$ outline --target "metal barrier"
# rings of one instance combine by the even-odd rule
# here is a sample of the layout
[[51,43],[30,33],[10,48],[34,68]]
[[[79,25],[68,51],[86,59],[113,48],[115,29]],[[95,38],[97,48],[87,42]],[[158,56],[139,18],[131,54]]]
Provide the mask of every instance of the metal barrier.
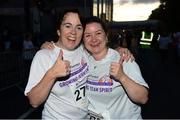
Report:
[[[34,48],[33,50],[23,51],[13,51],[1,52],[0,55],[0,91],[2,91],[20,83],[21,82],[26,81],[28,76],[29,70],[30,63],[32,59],[36,52],[36,51]],[[30,61],[29,62],[29,63],[26,62]]]
[[[22,94],[23,95],[24,89],[27,82],[30,66],[32,60],[37,50],[38,49],[31,49],[33,50],[15,51],[0,52],[0,95],[2,95],[8,91],[11,91],[17,88]],[[34,114],[33,112],[37,111],[38,110],[30,107],[28,110],[23,112],[18,118],[19,119],[24,119],[29,117],[27,116],[30,116]],[[21,101],[23,102],[25,106],[20,108],[21,109],[23,109],[30,106],[27,103],[26,105],[26,101]],[[16,96],[16,94],[14,94],[14,97],[20,97],[19,99],[20,101],[20,98],[25,98],[25,96],[21,97],[23,96]],[[4,101],[5,103],[3,104],[6,104],[6,101]],[[17,105],[19,103],[18,101]],[[18,111],[17,114],[19,114]],[[20,95],[19,93],[18,95]],[[24,100],[26,99],[22,99]],[[16,106],[15,104],[14,106]],[[11,114],[10,112],[9,114]],[[11,117],[10,115],[9,117]]]

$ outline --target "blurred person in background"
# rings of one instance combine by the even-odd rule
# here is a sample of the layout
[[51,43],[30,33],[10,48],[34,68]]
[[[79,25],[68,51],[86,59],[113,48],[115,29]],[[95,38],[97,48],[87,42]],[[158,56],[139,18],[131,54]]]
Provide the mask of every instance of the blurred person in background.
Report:
[[174,40],[176,42],[174,42],[176,50],[177,56],[177,62],[179,65],[180,61],[180,32],[176,32],[173,34]]
[[23,50],[28,50],[36,48],[35,47],[33,44],[32,39],[32,34],[30,33],[25,33],[23,41]]
[[4,27],[2,31],[1,39],[2,39],[4,50],[6,51],[11,49],[11,41],[12,43],[10,32],[8,28],[6,27]]
[[162,63],[166,63],[168,60],[168,51],[169,53],[168,49],[169,51],[169,46],[172,41],[169,33],[165,30],[164,29],[160,35],[159,42],[159,49],[161,56],[161,61]]

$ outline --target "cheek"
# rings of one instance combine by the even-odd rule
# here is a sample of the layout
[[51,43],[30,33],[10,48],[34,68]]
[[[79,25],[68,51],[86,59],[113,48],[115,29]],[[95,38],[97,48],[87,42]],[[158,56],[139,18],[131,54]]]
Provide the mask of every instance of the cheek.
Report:
[[68,33],[68,31],[63,30],[62,32],[61,30],[60,36],[62,37],[67,35]]
[[83,33],[83,31],[77,31],[77,33],[76,31],[77,35],[82,37]]
[[86,43],[87,45],[88,39],[84,37],[83,39],[84,45]]
[[82,39],[82,34],[78,34],[78,38]]
[[84,42],[84,46],[87,48],[89,48],[89,42],[86,40],[82,41]]
[[86,47],[88,44],[86,40],[83,41],[83,42]]
[[102,43],[105,44],[109,41],[104,37],[102,37],[101,40]]

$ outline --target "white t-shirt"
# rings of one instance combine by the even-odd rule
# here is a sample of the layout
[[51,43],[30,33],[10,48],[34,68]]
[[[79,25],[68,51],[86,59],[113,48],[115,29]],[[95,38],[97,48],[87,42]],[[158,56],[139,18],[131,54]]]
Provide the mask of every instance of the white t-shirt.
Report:
[[[87,107],[88,103],[87,98],[85,95],[86,78],[89,72],[89,66],[87,62],[87,59],[84,50],[85,49],[81,46],[74,51],[69,51],[62,49],[63,51],[63,59],[66,60],[70,61],[71,68],[71,72],[70,77],[63,81],[56,81],[45,103],[44,108],[42,114],[42,118],[45,119],[78,119],[83,118],[86,116],[87,112]],[[36,85],[38,84],[45,74],[49,68],[53,67],[52,66],[55,62],[59,54],[60,48],[59,48],[55,46],[55,50],[47,50],[45,49],[38,51],[33,59],[30,71],[29,79],[25,90],[25,95]]]
[[[114,50],[110,49],[109,49],[107,54],[105,58],[100,61],[95,61],[93,57],[90,57],[90,75],[88,76],[87,85],[87,96],[89,100],[89,104],[88,108],[89,110],[94,112],[105,119],[141,119],[141,107],[136,104],[135,104],[129,99],[122,86],[121,83],[109,76],[109,67],[112,61],[117,62],[119,61],[120,57],[119,53]],[[147,83],[144,80],[142,76],[138,65],[134,62],[124,62],[123,65],[123,69],[126,74],[136,82],[147,87],[148,87]]]

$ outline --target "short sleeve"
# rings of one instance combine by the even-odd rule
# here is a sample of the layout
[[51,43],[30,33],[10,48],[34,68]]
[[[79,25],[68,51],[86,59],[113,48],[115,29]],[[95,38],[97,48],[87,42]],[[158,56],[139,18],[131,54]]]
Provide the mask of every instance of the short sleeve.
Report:
[[27,95],[27,94],[32,88],[38,84],[45,74],[50,67],[51,60],[49,55],[46,53],[48,53],[47,50],[41,50],[37,52],[33,59],[31,64],[29,76],[27,86],[26,86],[24,94]]

